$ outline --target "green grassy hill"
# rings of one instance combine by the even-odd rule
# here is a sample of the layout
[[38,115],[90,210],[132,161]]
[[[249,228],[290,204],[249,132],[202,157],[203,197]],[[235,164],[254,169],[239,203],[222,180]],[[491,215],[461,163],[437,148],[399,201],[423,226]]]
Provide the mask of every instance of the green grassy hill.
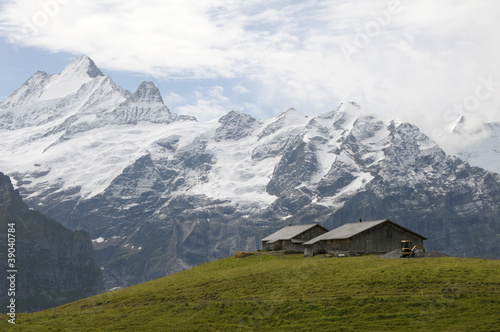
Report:
[[9,325],[5,316],[0,325],[3,329],[29,331],[266,331],[378,331],[406,330],[417,331],[500,331],[500,261],[464,258],[386,259],[374,256],[339,258],[326,258],[322,256],[304,258],[300,255],[256,255],[240,259],[231,257],[202,265],[192,269],[139,285],[103,294],[45,311],[31,314],[18,314],[15,327]]

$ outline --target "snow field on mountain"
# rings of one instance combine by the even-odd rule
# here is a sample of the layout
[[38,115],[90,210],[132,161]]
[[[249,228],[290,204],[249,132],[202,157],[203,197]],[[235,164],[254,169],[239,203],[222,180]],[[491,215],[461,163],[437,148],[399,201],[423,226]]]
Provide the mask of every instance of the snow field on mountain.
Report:
[[[207,149],[215,158],[215,162],[208,175],[208,181],[201,183],[190,189],[187,193],[205,195],[210,198],[226,200],[245,206],[262,208],[272,203],[277,197],[266,193],[266,187],[272,176],[274,169],[280,158],[279,154],[262,158],[252,158],[256,149],[260,151],[271,151],[279,144],[298,135],[308,121],[306,117],[291,109],[274,118],[260,121],[250,136],[237,140],[209,141]],[[216,123],[215,119],[206,125]]]
[[[14,154],[9,160],[0,160],[1,168],[14,172],[22,170],[35,172],[40,170],[50,170],[47,174],[39,178],[26,176],[32,182],[26,186],[34,188],[41,186],[63,181],[64,185],[59,189],[63,191],[75,187],[81,187],[79,194],[84,198],[89,198],[101,192],[108,187],[112,180],[118,176],[125,168],[147,152],[146,148],[156,140],[164,135],[164,126],[146,123],[135,126],[131,125],[113,126],[104,129],[94,129],[74,135],[70,140],[58,142],[44,149],[50,139],[35,140],[28,146]],[[24,158],[20,157],[26,151],[33,151]]]
[[61,98],[76,92],[80,89],[81,86],[89,82],[93,79],[83,73],[77,73],[80,75],[75,75],[68,70],[64,70],[60,75],[53,75],[48,83],[44,88],[40,96],[37,100],[40,101],[55,99]]

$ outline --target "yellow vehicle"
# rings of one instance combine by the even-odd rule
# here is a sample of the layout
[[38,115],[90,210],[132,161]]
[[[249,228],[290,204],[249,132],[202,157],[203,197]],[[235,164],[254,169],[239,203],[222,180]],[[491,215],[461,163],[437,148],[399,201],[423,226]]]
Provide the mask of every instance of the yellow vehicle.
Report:
[[425,248],[421,245],[418,244],[414,246],[412,246],[412,242],[408,240],[402,240],[401,243],[401,258],[403,258],[414,257],[417,250],[422,250],[420,251],[425,252]]
[[401,258],[403,258],[410,257],[412,254],[412,242],[408,240],[402,240],[401,243]]

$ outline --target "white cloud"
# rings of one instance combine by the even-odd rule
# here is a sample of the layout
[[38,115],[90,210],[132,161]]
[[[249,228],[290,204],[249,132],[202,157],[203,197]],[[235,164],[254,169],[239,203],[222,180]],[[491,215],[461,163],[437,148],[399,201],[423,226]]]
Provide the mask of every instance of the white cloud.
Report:
[[172,92],[170,92],[163,96],[163,100],[166,105],[178,104],[183,102],[185,101],[184,97],[176,93]]
[[233,91],[237,92],[241,94],[246,94],[250,92],[250,90],[249,90],[244,86],[239,84],[234,86],[233,87]]
[[176,108],[176,113],[195,116],[199,122],[204,122],[219,117],[230,111],[229,100],[224,94],[224,88],[220,86],[214,86],[205,91],[195,91],[195,97],[191,99],[196,103],[180,106]]
[[[500,52],[497,34],[500,29],[500,2],[485,0],[419,0],[363,0],[359,1],[325,0],[294,1],[290,0],[228,0],[206,1],[185,0],[132,2],[123,0],[88,1],[80,0],[12,0],[4,3],[0,11],[0,32],[13,43],[41,47],[49,50],[88,54],[103,68],[147,73],[163,79],[213,80],[211,85],[222,86],[222,81],[229,84],[226,89],[246,95],[246,101],[229,100],[223,91],[212,88],[190,96],[196,101],[177,107],[179,111],[192,114],[202,119],[219,116],[235,105],[257,112],[263,108],[273,113],[291,106],[306,114],[315,114],[336,108],[341,100],[355,100],[367,109],[415,122],[430,133],[449,124],[446,114],[456,104],[462,103],[476,88],[479,77],[491,77],[500,82],[500,68],[497,64]],[[500,87],[472,113],[477,117],[500,120]],[[248,104],[247,88],[239,84],[243,80],[251,81],[254,104]],[[346,56],[345,45],[350,46],[351,53]],[[181,98],[172,95],[177,104]]]

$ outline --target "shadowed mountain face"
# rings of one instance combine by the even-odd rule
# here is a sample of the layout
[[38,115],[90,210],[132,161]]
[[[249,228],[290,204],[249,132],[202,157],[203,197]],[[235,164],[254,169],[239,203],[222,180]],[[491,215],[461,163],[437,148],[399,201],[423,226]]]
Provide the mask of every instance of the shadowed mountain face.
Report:
[[[18,91],[1,104],[0,117],[13,120],[0,134],[0,148],[6,156],[0,163],[15,180],[20,191],[31,205],[62,222],[71,229],[85,229],[94,240],[98,265],[102,266],[107,288],[120,287],[149,280],[211,260],[228,256],[235,250],[257,250],[260,239],[287,224],[321,223],[330,228],[352,221],[388,218],[427,237],[426,247],[453,255],[497,258],[500,249],[497,235],[500,231],[500,176],[470,165],[458,158],[449,156],[414,125],[394,120],[387,120],[365,112],[356,103],[344,103],[334,111],[310,119],[291,109],[272,119],[258,120],[248,115],[233,111],[214,121],[199,124],[194,118],[170,114],[153,83],[143,83],[134,94],[120,89],[108,77],[98,75],[84,80],[80,88],[66,95],[51,99],[27,98],[30,102],[16,108]],[[46,89],[30,83],[31,90],[44,94]],[[43,81],[51,78],[36,74]]]
[[[4,312],[9,298],[15,298],[17,312],[38,310],[42,310],[96,294],[104,290],[101,272],[95,262],[93,249],[88,233],[81,231],[71,231],[56,221],[28,208],[22,201],[18,192],[14,190],[8,177],[0,172],[0,245],[1,267],[3,271],[12,270],[13,267],[17,270],[16,279],[15,295],[9,296],[7,291],[10,287],[5,277],[0,284],[2,307]],[[7,244],[14,243],[15,262],[7,260],[8,249],[13,247]],[[14,236],[15,242],[8,241],[8,229]],[[7,262],[12,262],[13,266],[8,266]]]

